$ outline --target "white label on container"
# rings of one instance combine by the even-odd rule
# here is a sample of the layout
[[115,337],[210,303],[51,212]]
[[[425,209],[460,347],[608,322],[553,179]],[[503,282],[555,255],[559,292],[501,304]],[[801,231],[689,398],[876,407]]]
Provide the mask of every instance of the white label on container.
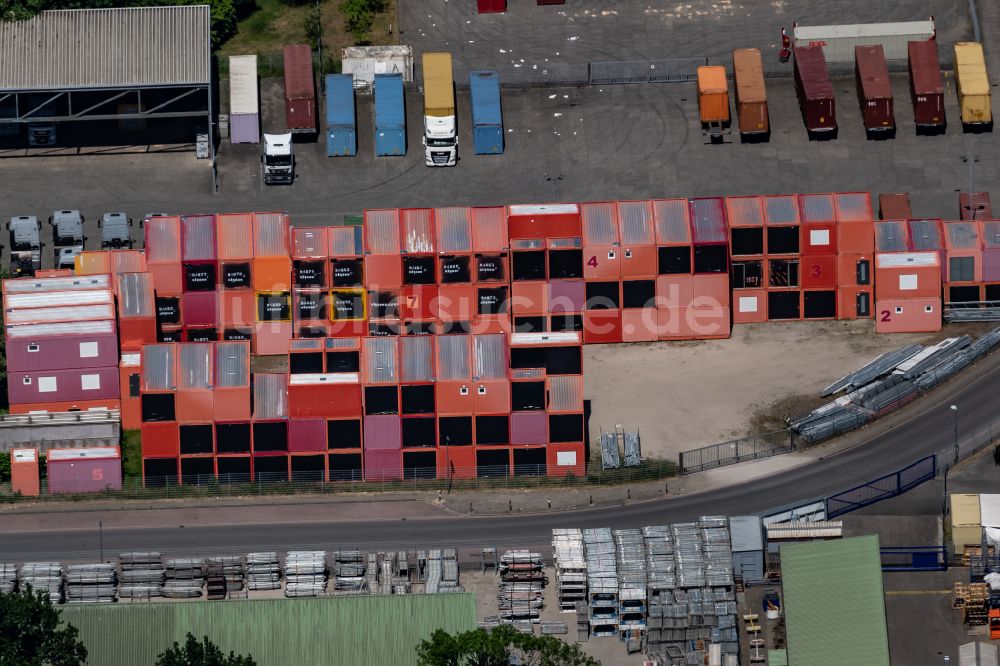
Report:
[[905,274],[899,276],[899,290],[916,290],[918,287],[918,278],[916,274]]
[[84,390],[95,390],[100,389],[100,374],[92,374],[90,375],[81,375],[81,388]]
[[573,451],[561,451],[557,453],[557,466],[575,466],[577,463],[577,454]]
[[57,392],[57,377],[38,377],[38,392],[40,393]]
[[810,230],[810,244],[814,246],[830,245],[830,230],[821,229],[819,230]]
[[81,342],[79,345],[80,350],[79,354],[80,358],[93,358],[99,356],[98,343],[96,342]]
[[755,296],[740,296],[738,304],[739,312],[758,312],[758,298]]

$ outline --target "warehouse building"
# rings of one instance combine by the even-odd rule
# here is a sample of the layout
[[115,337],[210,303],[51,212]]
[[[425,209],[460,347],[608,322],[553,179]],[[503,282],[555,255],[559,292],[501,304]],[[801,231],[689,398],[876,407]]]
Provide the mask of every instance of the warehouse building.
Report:
[[212,117],[210,18],[208,5],[47,11],[28,21],[0,23],[0,140],[7,147],[66,147],[194,143],[198,134],[208,133]]

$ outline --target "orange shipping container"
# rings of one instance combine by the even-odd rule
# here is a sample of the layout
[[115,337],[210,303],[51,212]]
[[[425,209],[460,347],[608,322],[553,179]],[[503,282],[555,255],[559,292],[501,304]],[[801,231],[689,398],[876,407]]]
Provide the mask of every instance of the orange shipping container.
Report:
[[216,239],[218,251],[218,257],[219,261],[232,260],[248,260],[254,256],[253,245],[253,213],[237,213],[235,214],[222,214],[216,215]]
[[733,303],[732,316],[734,324],[745,323],[759,323],[767,321],[767,298],[765,289],[758,290],[739,290],[733,292]]
[[11,492],[25,496],[38,496],[40,492],[40,482],[39,453],[37,449],[31,448],[21,448],[11,450],[10,455]]
[[766,88],[760,50],[755,48],[733,49],[734,84],[740,133],[744,141],[756,138],[764,138],[770,133]]
[[837,319],[842,320],[867,319],[872,318],[872,295],[870,286],[840,286],[837,291],[838,299]]
[[886,299],[940,298],[942,285],[940,254],[936,252],[917,252],[915,253],[885,253],[876,255],[875,284],[876,301]]
[[877,333],[898,333],[935,332],[940,330],[942,325],[941,312],[942,300],[938,298],[889,299],[878,299],[876,305],[875,321]]
[[730,118],[728,91],[728,86],[725,68],[721,66],[703,66],[697,68],[699,112],[702,124],[717,123],[728,123]]

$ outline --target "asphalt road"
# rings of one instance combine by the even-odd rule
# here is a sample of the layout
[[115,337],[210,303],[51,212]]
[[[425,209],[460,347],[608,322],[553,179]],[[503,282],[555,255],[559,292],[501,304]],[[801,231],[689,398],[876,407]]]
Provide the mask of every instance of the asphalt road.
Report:
[[[103,537],[103,553],[114,553],[131,550],[155,550],[170,554],[243,553],[256,550],[333,549],[349,547],[373,550],[438,547],[474,548],[492,544],[499,547],[540,546],[550,543],[553,527],[609,527],[624,528],[691,520],[702,514],[740,514],[762,512],[835,493],[898,469],[930,453],[947,451],[950,459],[953,441],[954,413],[948,405],[960,405],[960,438],[963,447],[971,451],[995,416],[1000,394],[1000,364],[991,358],[984,361],[990,369],[980,374],[975,368],[909,408],[906,417],[894,427],[843,452],[767,478],[691,495],[621,506],[552,514],[414,519],[403,521],[323,522],[129,529],[105,530]],[[20,561],[45,558],[72,560],[97,558],[99,545],[95,529],[4,534],[0,539],[0,559]]]

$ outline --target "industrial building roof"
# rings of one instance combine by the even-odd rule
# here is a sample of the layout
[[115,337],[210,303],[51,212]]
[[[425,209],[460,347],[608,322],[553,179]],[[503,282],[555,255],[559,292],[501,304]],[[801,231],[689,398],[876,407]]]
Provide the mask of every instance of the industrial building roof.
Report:
[[788,663],[815,666],[838,666],[842,664],[865,664],[869,666],[886,666],[890,664],[878,537],[870,535],[840,540],[783,545],[781,553]]
[[46,11],[31,20],[0,23],[0,91],[46,90],[204,84],[210,84],[210,17],[208,5],[192,6],[150,7]]
[[[476,620],[475,597],[473,593],[338,597],[307,599],[266,599],[160,604],[128,604],[73,606],[63,609],[62,619],[78,628],[81,640],[87,647],[90,662],[111,666],[129,666],[153,663],[158,655],[175,641],[183,644],[186,632],[207,636],[224,651],[252,655],[258,666],[283,666],[287,664],[391,664],[398,666],[417,664],[416,645],[437,629],[455,633],[474,629]],[[114,633],[107,630],[110,626],[118,627]]]

